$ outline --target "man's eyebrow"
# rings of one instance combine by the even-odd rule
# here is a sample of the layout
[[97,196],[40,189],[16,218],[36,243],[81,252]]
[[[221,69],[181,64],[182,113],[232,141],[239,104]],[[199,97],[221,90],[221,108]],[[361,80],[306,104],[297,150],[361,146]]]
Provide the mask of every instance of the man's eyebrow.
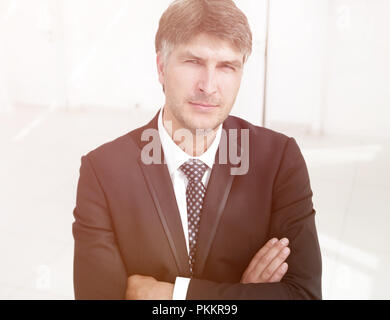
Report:
[[234,66],[238,68],[241,68],[242,66],[242,62],[241,62],[238,60],[230,60],[226,61],[219,62],[222,64],[228,64]]
[[203,60],[203,59],[190,52],[191,51],[187,51],[182,53],[179,55],[179,58],[183,58],[183,57],[195,59],[199,60]]
[[[243,65],[241,61],[237,60],[228,60],[224,61],[221,61],[217,63],[220,64],[231,65],[241,69]],[[204,59],[200,57],[199,57],[192,53],[188,51],[186,51],[179,55],[179,58],[184,58],[184,57],[188,58],[195,59],[202,61],[204,61]]]

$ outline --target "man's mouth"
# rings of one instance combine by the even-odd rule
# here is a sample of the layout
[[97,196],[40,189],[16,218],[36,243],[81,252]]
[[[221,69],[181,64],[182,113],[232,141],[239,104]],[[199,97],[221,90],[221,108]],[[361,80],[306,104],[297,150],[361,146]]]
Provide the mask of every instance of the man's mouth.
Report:
[[193,102],[189,101],[190,104],[196,106],[196,107],[205,108],[214,108],[218,107],[218,105],[206,103],[200,102]]

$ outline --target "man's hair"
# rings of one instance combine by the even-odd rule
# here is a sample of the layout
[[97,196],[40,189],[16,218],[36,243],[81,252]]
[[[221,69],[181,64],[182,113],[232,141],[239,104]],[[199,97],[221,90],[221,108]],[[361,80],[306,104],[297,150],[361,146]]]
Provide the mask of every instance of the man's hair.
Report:
[[155,40],[156,53],[160,51],[165,62],[175,45],[187,43],[195,36],[201,33],[205,33],[230,42],[243,53],[245,63],[252,52],[252,34],[246,16],[235,4],[232,0],[175,0],[163,14],[160,20],[158,29]]

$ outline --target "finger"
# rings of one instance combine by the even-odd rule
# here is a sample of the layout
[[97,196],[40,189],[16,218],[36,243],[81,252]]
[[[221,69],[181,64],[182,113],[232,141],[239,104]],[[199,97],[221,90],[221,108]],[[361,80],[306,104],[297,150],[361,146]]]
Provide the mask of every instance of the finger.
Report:
[[261,258],[267,252],[272,248],[274,244],[278,242],[278,239],[274,238],[272,238],[256,253],[250,262],[248,266],[244,272],[242,278],[243,278],[254,269],[258,262]]
[[260,280],[259,281],[259,276],[271,261],[276,254],[285,246],[287,246],[289,242],[287,238],[284,238],[278,242],[276,238],[273,238],[255,255],[250,264],[245,271],[241,279],[241,283],[254,283],[265,282]]
[[290,250],[288,247],[284,247],[279,253],[269,264],[264,270],[260,276],[260,278],[264,281],[268,282],[277,269],[283,264],[289,255],[290,254]]
[[260,258],[269,251],[278,241],[278,239],[276,238],[272,238],[256,253],[252,260],[256,261],[257,260],[262,259]]
[[265,278],[266,274],[264,276],[263,274],[264,271],[268,266],[283,249],[287,246],[289,242],[287,238],[283,238],[274,245],[266,254],[261,257],[258,263],[255,267],[252,272],[255,279],[260,279],[262,283],[263,282],[267,281],[269,279]]
[[270,279],[269,282],[272,283],[276,282],[280,282],[283,277],[286,273],[288,269],[288,265],[285,261],[274,273]]

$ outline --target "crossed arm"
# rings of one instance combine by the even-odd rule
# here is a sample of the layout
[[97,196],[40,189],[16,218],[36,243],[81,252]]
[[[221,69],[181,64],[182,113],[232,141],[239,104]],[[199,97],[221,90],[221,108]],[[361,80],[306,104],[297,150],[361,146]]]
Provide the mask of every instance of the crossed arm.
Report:
[[[288,247],[288,239],[284,238],[279,241],[275,238],[272,238],[257,252],[242,275],[240,283],[244,284],[253,283],[272,283],[279,282],[283,277],[287,271],[288,265],[285,261],[290,254],[290,250]],[[172,283],[159,281],[152,277],[140,275],[133,275],[128,278],[127,282],[126,299],[133,300],[171,300],[172,298],[174,285]]]

